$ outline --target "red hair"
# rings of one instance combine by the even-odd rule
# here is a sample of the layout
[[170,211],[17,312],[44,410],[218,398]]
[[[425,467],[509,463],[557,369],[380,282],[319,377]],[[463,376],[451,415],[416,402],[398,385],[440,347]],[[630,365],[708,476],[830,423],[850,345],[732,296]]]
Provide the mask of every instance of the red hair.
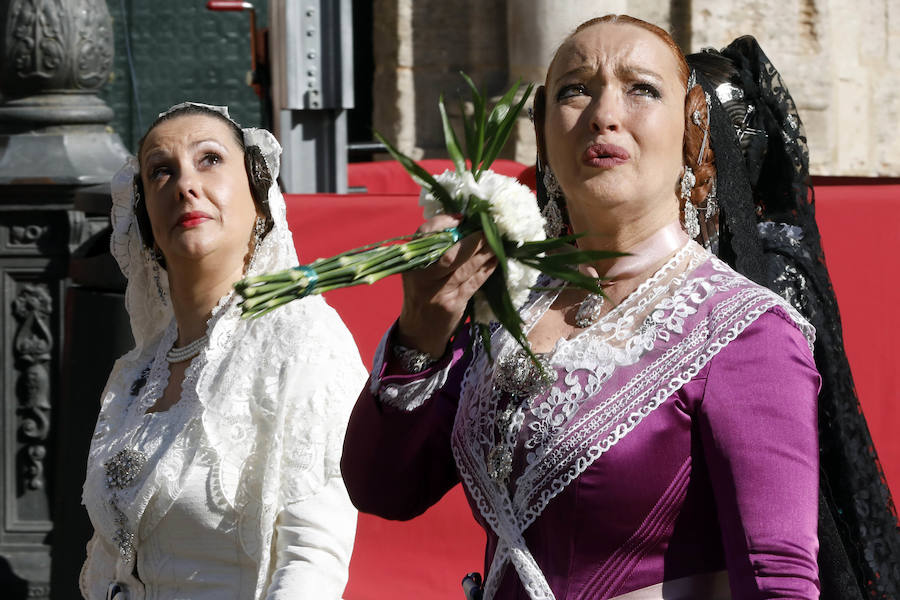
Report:
[[604,16],[591,19],[579,25],[567,38],[567,40],[582,31],[594,25],[607,23],[612,24],[624,24],[636,26],[652,33],[662,40],[672,52],[673,55],[676,59],[681,80],[686,86],[689,77],[690,69],[682,51],[670,34],[663,29],[653,24],[628,15],[609,14]]

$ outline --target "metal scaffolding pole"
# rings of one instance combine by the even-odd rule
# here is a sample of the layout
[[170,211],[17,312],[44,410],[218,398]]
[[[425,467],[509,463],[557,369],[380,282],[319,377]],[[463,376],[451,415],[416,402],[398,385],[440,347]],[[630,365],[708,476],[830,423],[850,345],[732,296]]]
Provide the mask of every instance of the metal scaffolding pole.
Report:
[[269,0],[269,37],[272,72],[272,93],[275,133],[284,148],[280,180],[290,193],[345,193],[347,189],[347,111],[353,104],[352,0]]

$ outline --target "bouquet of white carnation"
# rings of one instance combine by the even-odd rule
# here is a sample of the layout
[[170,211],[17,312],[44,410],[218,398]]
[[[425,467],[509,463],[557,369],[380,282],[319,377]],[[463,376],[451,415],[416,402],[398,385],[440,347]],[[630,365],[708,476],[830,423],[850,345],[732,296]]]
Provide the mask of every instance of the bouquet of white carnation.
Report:
[[426,219],[440,213],[463,215],[460,225],[450,230],[387,240],[283,271],[244,279],[234,286],[242,297],[243,318],[255,318],[295,299],[353,285],[373,283],[386,276],[430,265],[459,240],[472,233],[481,231],[498,260],[498,267],[469,303],[466,313],[490,353],[488,322],[496,321],[506,328],[537,364],[528,344],[517,309],[525,302],[540,272],[568,282],[596,294],[602,294],[598,280],[581,273],[576,267],[581,263],[609,257],[614,253],[576,250],[570,245],[578,236],[546,239],[543,219],[532,191],[517,181],[489,170],[506,141],[532,89],[530,84],[517,104],[513,102],[520,85],[514,85],[488,113],[483,97],[471,80],[463,74],[472,94],[473,114],[468,116],[463,109],[466,149],[465,155],[447,116],[442,96],[439,103],[447,149],[455,168],[434,177],[379,135],[375,134],[422,188],[419,201]]

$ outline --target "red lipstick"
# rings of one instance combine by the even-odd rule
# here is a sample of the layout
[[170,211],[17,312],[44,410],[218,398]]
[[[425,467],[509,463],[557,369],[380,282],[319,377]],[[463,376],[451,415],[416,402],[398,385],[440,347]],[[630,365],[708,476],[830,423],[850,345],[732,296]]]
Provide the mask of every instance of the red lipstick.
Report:
[[177,223],[179,226],[187,229],[195,227],[212,218],[206,213],[199,211],[191,211],[180,216]]
[[611,144],[593,144],[587,148],[582,157],[582,161],[585,165],[605,169],[613,168],[626,162],[630,159],[630,154],[622,147]]

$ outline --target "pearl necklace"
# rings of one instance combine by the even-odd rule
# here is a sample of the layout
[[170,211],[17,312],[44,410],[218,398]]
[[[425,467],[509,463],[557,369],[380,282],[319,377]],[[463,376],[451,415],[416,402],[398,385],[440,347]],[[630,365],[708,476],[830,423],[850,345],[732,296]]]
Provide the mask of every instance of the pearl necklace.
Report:
[[178,363],[192,358],[198,354],[209,341],[208,334],[203,336],[181,347],[173,347],[167,352],[166,357],[167,362],[172,363]]

